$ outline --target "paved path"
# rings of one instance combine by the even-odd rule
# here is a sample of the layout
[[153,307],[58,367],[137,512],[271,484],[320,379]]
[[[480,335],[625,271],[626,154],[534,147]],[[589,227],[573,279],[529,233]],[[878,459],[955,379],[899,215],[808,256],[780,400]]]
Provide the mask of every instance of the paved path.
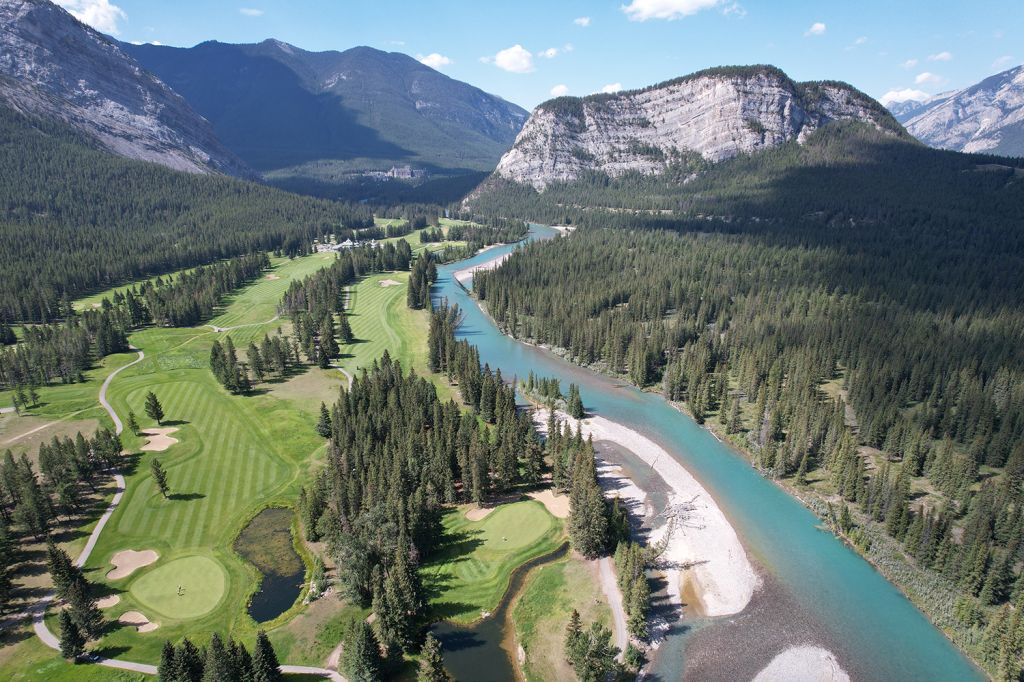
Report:
[[615,574],[611,557],[604,557],[598,560],[599,576],[602,589],[611,609],[613,618],[615,646],[620,649],[620,659],[629,642],[625,611],[623,605],[623,596],[619,588]]
[[[115,472],[116,491],[108,507],[94,528],[76,562],[77,567],[84,566],[96,545],[103,529],[122,499],[127,484],[121,474]],[[49,605],[55,598],[56,594],[51,592],[43,597],[30,608],[27,615],[31,615],[35,633],[45,645],[56,650],[60,649],[59,640],[49,629],[45,621],[46,612]],[[91,663],[111,668],[151,675],[157,675],[157,667],[152,665],[91,655],[87,655],[82,658],[83,662]],[[144,351],[132,348],[138,351],[138,358],[111,373],[102,384],[99,394],[99,401],[113,420],[117,435],[123,432],[123,423],[105,397],[112,379],[121,371],[142,361],[145,356]],[[322,676],[336,682],[347,682],[337,671],[314,667],[281,665],[281,671],[287,674],[301,674]]]
[[272,323],[280,319],[280,315],[275,315],[274,317],[264,322],[252,323],[227,327],[220,327],[211,324],[205,325],[217,333],[230,331],[242,328],[262,326]]
[[[132,348],[138,352],[137,359],[115,370],[106,378],[101,387],[99,394],[99,401],[104,409],[108,412],[114,423],[115,427],[115,433],[119,435],[123,432],[123,425],[120,419],[107,400],[106,395],[108,388],[115,376],[124,370],[140,362],[144,359],[145,355],[143,351],[138,349]],[[120,486],[123,491],[123,478]]]

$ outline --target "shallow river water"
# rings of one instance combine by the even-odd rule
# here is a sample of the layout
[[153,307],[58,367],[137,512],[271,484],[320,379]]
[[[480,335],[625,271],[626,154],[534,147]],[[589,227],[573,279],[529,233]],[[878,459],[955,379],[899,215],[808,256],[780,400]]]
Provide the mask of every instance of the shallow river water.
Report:
[[[532,370],[539,376],[557,377],[563,384],[578,383],[586,409],[637,430],[661,445],[709,490],[734,526],[765,584],[744,613],[729,618],[707,619],[685,616],[656,654],[651,672],[651,679],[748,679],[788,645],[817,644],[834,652],[852,680],[972,680],[985,678],[905,597],[862,558],[821,527],[818,519],[797,501],[753,470],[747,461],[655,394],[642,392],[622,382],[573,365],[546,351],[511,339],[500,332],[453,277],[453,273],[517,248],[512,244],[439,268],[433,296],[460,305],[464,318],[457,335],[478,346],[482,360],[508,377],[524,377]],[[547,239],[558,235],[554,229],[532,224],[529,239]]]

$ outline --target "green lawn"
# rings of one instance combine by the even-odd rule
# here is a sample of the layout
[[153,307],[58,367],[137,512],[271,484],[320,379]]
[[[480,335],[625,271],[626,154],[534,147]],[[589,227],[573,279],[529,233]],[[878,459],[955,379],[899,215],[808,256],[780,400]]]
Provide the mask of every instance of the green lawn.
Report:
[[595,620],[611,627],[611,613],[589,563],[572,554],[553,563],[538,567],[532,571],[511,612],[516,634],[516,642],[523,648],[522,671],[529,682],[559,679],[574,679],[574,673],[566,660],[563,643],[564,635],[573,609],[577,610],[585,627]]
[[513,570],[529,560],[557,549],[563,539],[563,524],[536,501],[529,500],[502,505],[495,509],[482,520],[474,522],[467,519],[464,506],[449,510],[443,517],[444,543],[421,571],[423,581],[434,617],[458,623],[470,623],[496,608],[508,587]]
[[[277,302],[289,283],[331,263],[332,257],[318,254],[295,259],[274,259],[271,274],[231,297],[211,324],[221,327],[246,326],[224,333],[208,328],[145,328],[131,335],[130,342],[145,352],[146,359],[119,374],[109,388],[108,399],[123,420],[133,410],[143,428],[154,425],[145,415],[144,400],[147,391],[155,391],[165,408],[165,426],[175,426],[177,443],[163,452],[127,455],[125,471],[127,486],[123,500],[106,527],[84,570],[107,593],[118,593],[121,602],[104,613],[114,624],[96,648],[102,653],[134,661],[157,663],[162,642],[188,636],[201,644],[215,632],[230,633],[250,642],[257,626],[246,613],[247,598],[258,586],[257,571],[235,553],[231,545],[247,521],[265,506],[294,504],[301,484],[320,466],[326,446],[314,430],[320,400],[330,402],[341,382],[339,371],[307,368],[283,381],[261,385],[253,396],[231,396],[214,379],[208,367],[211,344],[229,335],[241,349],[266,333],[291,332],[288,320],[275,320]],[[411,311],[405,305],[407,273],[387,273],[354,284],[350,320],[359,342],[345,349],[341,364],[351,371],[368,366],[385,350],[425,374],[427,311]],[[15,442],[33,451],[41,441],[79,427],[87,431],[112,422],[96,401],[100,386],[109,373],[137,358],[135,352],[104,358],[82,384],[40,388],[41,405],[28,416],[0,416],[0,443],[39,426],[44,428]],[[0,648],[0,667],[17,679],[136,679],[89,666],[71,668],[32,637],[16,645]],[[275,635],[285,650],[294,650],[309,665],[334,644],[296,618],[297,625],[283,624]],[[120,581],[107,580],[112,554],[125,549],[158,551],[159,560]],[[115,624],[118,615],[137,609],[160,626],[148,634]],[[352,614],[331,596],[333,603],[316,623],[333,633]],[[164,500],[151,480],[151,459],[159,458],[167,472],[171,495]],[[143,440],[125,432],[122,436],[127,452],[136,452]],[[14,650],[18,666],[5,665],[2,652]],[[380,286],[386,278],[399,282],[398,286]],[[68,547],[77,552],[85,536]],[[0,393],[0,406],[10,402],[7,394]],[[438,379],[439,389],[450,391],[445,381]],[[47,619],[55,630],[54,614]]]

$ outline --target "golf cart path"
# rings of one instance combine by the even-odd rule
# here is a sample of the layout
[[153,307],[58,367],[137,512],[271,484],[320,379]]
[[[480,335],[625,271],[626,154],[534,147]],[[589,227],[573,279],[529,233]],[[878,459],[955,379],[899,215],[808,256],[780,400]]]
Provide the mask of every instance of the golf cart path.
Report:
[[[76,566],[83,567],[89,558],[99,539],[101,532],[121,501],[127,483],[121,474],[117,473],[113,475],[116,483],[116,491],[107,509],[96,524],[76,562]],[[33,629],[42,642],[49,647],[59,651],[60,647],[59,639],[50,631],[45,621],[47,607],[55,598],[55,593],[51,592],[43,597],[29,611],[33,621]],[[107,667],[152,675],[157,675],[157,667],[153,665],[96,656],[87,655],[81,658],[85,662],[92,663]],[[102,384],[99,394],[99,401],[115,423],[115,431],[119,436],[123,430],[123,425],[119,417],[106,399],[106,394],[112,380],[119,372],[142,361],[145,356],[143,350],[132,348],[138,352],[138,358],[111,373]],[[286,674],[301,674],[316,675],[327,678],[335,682],[347,682],[337,671],[314,667],[281,665],[281,671]]]
[[216,333],[226,332],[242,328],[262,326],[273,323],[281,318],[279,314],[266,321],[226,327],[221,327],[211,324],[203,325],[210,328]]
[[601,587],[611,609],[613,620],[615,645],[620,651],[620,660],[626,649],[629,642],[627,625],[623,602],[623,596],[618,585],[611,557],[606,556],[598,560],[598,569]]

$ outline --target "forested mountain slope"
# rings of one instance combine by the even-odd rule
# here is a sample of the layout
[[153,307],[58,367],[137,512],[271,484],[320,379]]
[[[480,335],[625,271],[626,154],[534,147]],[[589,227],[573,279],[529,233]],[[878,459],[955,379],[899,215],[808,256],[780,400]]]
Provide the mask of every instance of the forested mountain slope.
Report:
[[76,20],[65,10],[46,0],[0,0],[0,102],[20,111],[67,123],[99,142],[106,149],[123,157],[157,162],[168,167],[196,173],[218,172],[236,175],[252,175],[245,165],[218,141],[208,123],[179,96],[120,49],[112,40]]
[[44,321],[61,315],[67,300],[83,292],[136,277],[162,273],[250,251],[278,249],[290,253],[305,252],[314,237],[373,224],[369,210],[295,195],[253,183],[219,176],[184,174],[154,164],[118,158],[91,146],[89,138],[64,125],[31,118],[0,105],[0,238],[5,246],[0,253],[0,321]]
[[190,48],[122,45],[124,49],[185,97],[194,108],[210,120],[219,138],[252,166],[264,172],[311,163],[343,162],[345,168],[385,168],[392,163],[408,163],[433,169],[490,171],[502,153],[510,146],[526,118],[526,112],[512,103],[450,78],[404,54],[359,47],[343,51],[309,52],[274,39],[257,44],[237,45],[209,41]]
[[550,184],[542,194],[524,184],[496,183],[474,200],[478,210],[577,225],[572,236],[522,248],[494,272],[476,273],[474,287],[497,322],[513,335],[567,349],[570,358],[660,389],[746,448],[764,474],[814,489],[824,518],[861,548],[938,623],[992,672],[1008,661],[1018,667],[999,678],[1017,680],[1024,628],[1010,624],[1010,603],[1024,599],[1024,573],[1020,569],[1024,529],[1024,258],[1024,170],[1003,159],[934,150],[855,124],[829,124],[805,140],[710,166],[694,179],[683,169],[653,177],[636,173],[614,179],[594,174],[574,183]]

